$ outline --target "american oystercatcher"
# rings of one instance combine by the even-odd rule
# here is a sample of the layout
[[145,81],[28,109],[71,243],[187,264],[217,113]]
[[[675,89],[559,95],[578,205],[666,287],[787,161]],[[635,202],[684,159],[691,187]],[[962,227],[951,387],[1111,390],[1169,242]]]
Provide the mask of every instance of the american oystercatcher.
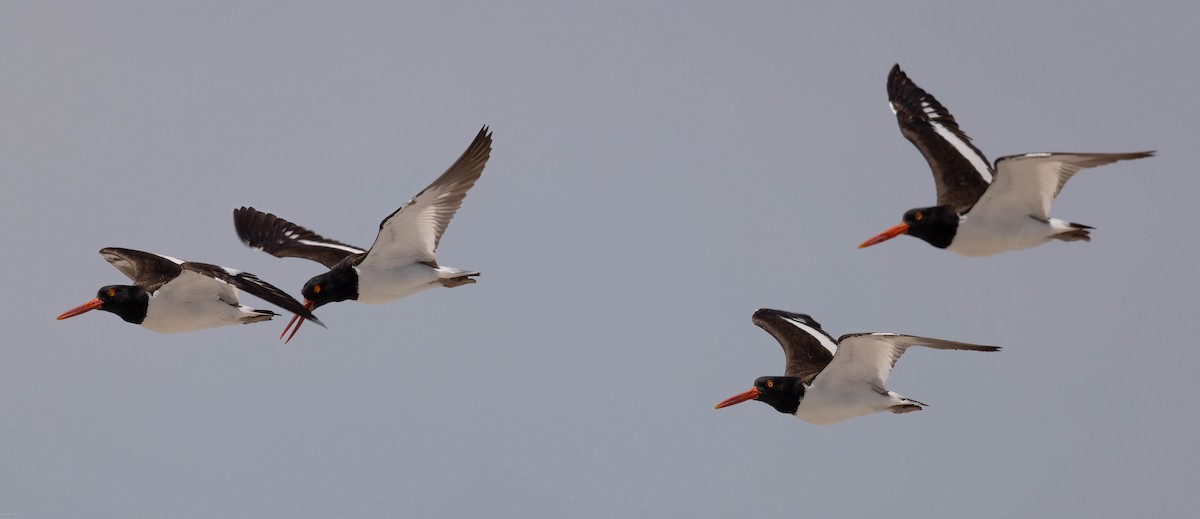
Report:
[[1001,348],[890,333],[855,333],[844,335],[835,342],[810,316],[772,309],[759,309],[753,316],[753,322],[776,338],[785,351],[786,360],[784,375],[759,377],[751,389],[717,404],[718,409],[749,400],[758,400],[768,404],[780,412],[793,415],[809,423],[827,425],[878,412],[888,411],[898,414],[921,410],[924,403],[904,397],[885,388],[886,381],[896,362],[909,346],[920,346],[948,350],[996,351]]
[[299,302],[278,288],[249,273],[206,263],[186,262],[172,257],[123,248],[104,248],[99,251],[106,260],[132,280],[134,285],[113,285],[102,287],[95,298],[58,316],[59,321],[94,310],[102,310],[116,314],[126,321],[159,333],[176,333],[236,324],[247,324],[269,320],[278,314],[269,310],[255,309],[239,304],[237,289],[242,290],[324,326],[314,315]]
[[1126,153],[1032,153],[1002,157],[991,167],[984,155],[958,126],[955,119],[941,103],[910,80],[897,63],[890,71],[887,87],[890,107],[897,118],[901,132],[922,153],[932,170],[937,190],[937,206],[908,210],[901,223],[860,244],[859,248],[871,246],[903,234],[909,234],[933,245],[966,256],[978,257],[1033,247],[1052,240],[1073,241],[1090,241],[1088,226],[1048,217],[1049,209],[1065,183],[1078,171],[1119,161],[1153,156],[1154,151]]
[[[434,182],[382,221],[374,243],[369,250],[328,239],[272,214],[245,207],[233,210],[234,224],[240,238],[247,245],[278,257],[297,257],[319,262],[331,270],[310,279],[303,287],[304,307],[311,310],[328,303],[349,300],[372,304],[382,304],[435,287],[455,287],[475,282],[478,272],[442,266],[437,263],[435,253],[442,235],[469,190],[480,177],[491,152],[491,133],[485,125],[464,153]],[[295,324],[289,342],[302,323],[297,317],[290,321],[280,338]]]

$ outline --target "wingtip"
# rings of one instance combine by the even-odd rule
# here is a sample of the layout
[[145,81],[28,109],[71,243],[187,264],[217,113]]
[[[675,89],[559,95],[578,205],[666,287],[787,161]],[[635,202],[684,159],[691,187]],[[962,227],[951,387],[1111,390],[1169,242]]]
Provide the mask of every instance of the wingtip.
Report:
[[756,317],[764,315],[778,315],[790,317],[797,317],[816,322],[810,315],[801,313],[769,308],[759,308],[753,315]]
[[490,129],[490,127],[488,124],[484,124],[479,131],[477,135],[476,139],[484,138],[490,141],[492,139],[493,133]]
[[1000,351],[1003,348],[998,346],[984,345],[976,345],[972,344],[973,347],[968,349],[968,351],[994,352]]

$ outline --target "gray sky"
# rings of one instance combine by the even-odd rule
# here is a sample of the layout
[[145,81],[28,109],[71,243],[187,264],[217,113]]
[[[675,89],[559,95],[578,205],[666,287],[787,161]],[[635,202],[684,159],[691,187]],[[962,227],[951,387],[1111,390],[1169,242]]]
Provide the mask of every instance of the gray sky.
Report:
[[[1200,505],[1200,458],[1195,411],[1197,232],[1197,8],[1188,3],[1032,2],[808,6],[795,2],[539,4],[299,5],[295,3],[7,2],[0,6],[0,156],[5,275],[0,373],[0,513],[22,517],[443,517],[492,514],[544,517],[751,517],[764,514],[853,517],[1189,517]],[[285,321],[175,335],[158,335],[100,312],[57,323],[54,317],[124,278],[96,253],[102,246],[130,247],[249,270],[295,294],[319,265],[254,253],[235,239],[230,212],[252,204],[342,241],[368,247],[379,221],[430,182],[462,152],[483,123],[496,132],[492,160],[441,242],[440,262],[484,273],[476,286],[426,292],[382,307],[343,302],[318,312],[330,329],[308,325],[287,348],[275,340]],[[1020,152],[1160,150],[1158,157],[1082,172],[1067,186],[1051,214],[1097,227],[1092,244],[1058,243],[983,259],[962,258],[906,237],[861,251],[856,244],[898,222],[903,210],[934,203],[931,174],[886,107],[885,74],[895,61],[946,105],[989,158]],[[895,331],[1006,347],[999,355],[912,349],[899,364],[889,387],[932,406],[919,414],[870,416],[830,427],[812,426],[754,402],[715,412],[713,404],[784,368],[778,344],[749,320],[759,306],[810,313],[831,332]]]

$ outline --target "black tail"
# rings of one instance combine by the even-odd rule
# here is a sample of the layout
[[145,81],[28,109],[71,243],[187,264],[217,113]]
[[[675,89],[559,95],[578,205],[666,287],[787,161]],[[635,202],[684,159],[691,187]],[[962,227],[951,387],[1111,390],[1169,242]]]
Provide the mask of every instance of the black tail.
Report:
[[1073,222],[1068,222],[1068,225],[1072,227],[1072,229],[1055,235],[1052,238],[1064,241],[1083,241],[1090,242],[1090,234],[1088,230],[1095,228],[1090,226]]

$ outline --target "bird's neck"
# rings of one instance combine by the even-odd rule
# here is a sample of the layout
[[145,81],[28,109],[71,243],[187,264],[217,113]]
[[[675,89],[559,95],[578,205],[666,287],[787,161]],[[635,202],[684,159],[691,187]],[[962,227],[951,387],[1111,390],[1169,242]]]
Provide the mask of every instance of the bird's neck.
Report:
[[795,414],[799,407],[800,403],[804,396],[807,388],[804,384],[797,383],[788,391],[774,392],[770,395],[765,394],[760,397],[760,401],[766,403],[774,408],[778,411],[785,414]]
[[950,211],[945,217],[926,222],[922,225],[911,226],[908,232],[909,235],[916,237],[926,242],[935,247],[944,249],[950,246],[951,243],[956,235],[962,217],[955,213]]
[[140,325],[145,319],[147,315],[150,297],[145,291],[140,291],[130,299],[122,301],[118,303],[106,305],[104,309],[117,315],[127,322]]

